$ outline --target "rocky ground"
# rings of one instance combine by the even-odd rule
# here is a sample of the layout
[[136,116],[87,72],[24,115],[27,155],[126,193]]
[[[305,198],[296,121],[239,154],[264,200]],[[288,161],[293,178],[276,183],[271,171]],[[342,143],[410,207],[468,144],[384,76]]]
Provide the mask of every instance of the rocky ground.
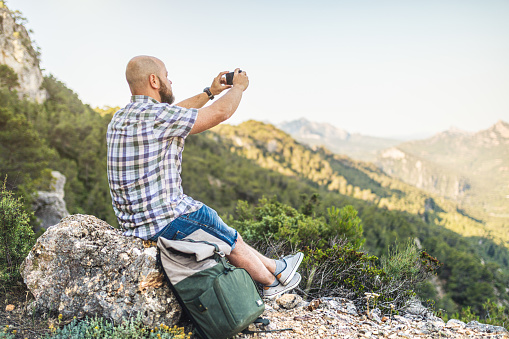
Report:
[[[275,300],[271,301],[266,300],[266,310],[262,316],[270,320],[270,325],[251,325],[249,329],[253,331],[268,331],[288,329],[284,331],[270,332],[263,332],[252,334],[239,334],[236,339],[265,338],[394,338],[509,338],[509,332],[502,327],[483,324],[473,321],[466,324],[458,320],[452,319],[446,323],[440,318],[434,316],[423,308],[415,308],[403,315],[381,316],[377,309],[371,310],[369,314],[358,314],[355,305],[348,300],[340,298],[322,298],[307,302],[303,301],[301,297],[295,294],[287,294]],[[14,294],[9,294],[6,299],[0,300],[0,323],[2,328],[8,324],[11,330],[17,329],[16,338],[40,338],[49,332],[48,326],[59,326],[58,320],[50,318],[40,318],[31,314],[29,307],[31,298],[28,294],[16,293],[16,299]],[[188,321],[184,320],[178,325],[186,327],[186,332],[192,329]]]
[[445,323],[442,319],[435,316],[421,308],[417,312],[407,313],[403,316],[395,315],[388,317],[381,317],[378,309],[371,311],[369,315],[357,313],[355,306],[350,301],[340,298],[323,298],[304,303],[298,295],[287,294],[274,301],[266,302],[266,310],[262,316],[270,320],[270,324],[266,326],[259,326],[251,325],[249,330],[258,331],[262,330],[291,329],[284,331],[276,332],[258,333],[251,335],[240,335],[236,338],[264,337],[269,338],[485,338],[509,338],[509,332],[502,327],[483,324],[473,321],[466,324],[458,320],[452,319]]

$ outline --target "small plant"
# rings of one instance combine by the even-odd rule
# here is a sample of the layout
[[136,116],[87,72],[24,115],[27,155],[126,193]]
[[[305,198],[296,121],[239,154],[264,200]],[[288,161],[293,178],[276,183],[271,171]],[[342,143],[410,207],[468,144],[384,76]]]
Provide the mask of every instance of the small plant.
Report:
[[15,281],[20,280],[19,268],[22,262],[34,244],[35,240],[33,231],[29,224],[29,216],[24,210],[20,198],[15,198],[12,192],[6,190],[5,181],[0,191],[0,287],[7,288],[11,287]]
[[467,323],[471,321],[480,321],[480,316],[476,314],[471,310],[473,309],[469,306],[462,308],[460,312],[453,313],[450,319],[457,319]]
[[327,209],[329,224],[329,236],[345,237],[355,250],[360,249],[366,240],[363,236],[363,228],[361,219],[357,217],[358,213],[352,206],[348,205],[340,209],[333,206]]
[[384,271],[391,280],[399,282],[401,290],[415,291],[419,289],[421,284],[434,274],[441,264],[437,259],[429,255],[427,252],[418,250],[412,241],[409,241],[402,245],[396,244],[389,250],[388,255],[381,258],[381,265]]
[[142,322],[140,312],[137,317],[133,317],[126,320],[121,324],[116,326],[111,322],[99,317],[91,318],[87,318],[84,320],[79,320],[75,317],[70,323],[61,328],[56,328],[50,325],[50,329],[51,333],[46,336],[45,339],[101,339],[105,338],[126,339],[150,338],[167,339],[177,338],[186,339],[190,339],[191,333],[186,335],[184,328],[175,326],[173,328],[163,324],[157,327],[151,328],[146,327]]
[[0,331],[0,339],[14,339],[16,335],[17,331],[15,330],[10,331],[9,325],[7,325],[1,330]]
[[445,322],[450,319],[457,319],[467,323],[473,320],[492,325],[505,327],[506,329],[509,328],[509,310],[504,306],[498,304],[494,301],[488,299],[482,306],[483,308],[483,316],[481,316],[472,310],[472,307],[468,306],[461,309],[461,311],[453,313],[452,315],[445,314],[443,318]]
[[504,327],[509,329],[509,310],[505,306],[499,305],[495,302],[488,299],[483,305],[483,309],[485,313],[485,317],[484,321],[485,323]]
[[390,306],[390,319],[392,323],[392,315],[395,308],[395,305],[391,303],[389,306]]
[[379,294],[380,289],[382,285],[382,281],[386,279],[385,274],[382,269],[375,264],[378,258],[356,250],[352,248],[345,239],[331,239],[329,247],[324,249],[313,247],[306,247],[302,249],[305,257],[301,266],[303,279],[306,284],[304,292],[309,298],[317,298],[323,296],[334,296],[347,298],[351,300],[361,309],[366,308],[365,299],[365,295],[366,291],[374,291]]
[[366,312],[368,317],[370,316],[369,303],[370,300],[373,299],[375,303],[374,307],[376,304],[376,297],[377,299],[380,295],[376,293],[370,293],[366,292],[365,295],[367,307],[367,311]]

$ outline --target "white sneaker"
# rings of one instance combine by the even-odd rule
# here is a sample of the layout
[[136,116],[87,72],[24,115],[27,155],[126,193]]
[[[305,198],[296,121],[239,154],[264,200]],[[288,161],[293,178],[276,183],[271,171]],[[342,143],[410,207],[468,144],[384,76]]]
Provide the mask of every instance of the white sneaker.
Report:
[[297,287],[301,280],[301,277],[299,273],[295,273],[292,280],[286,285],[282,285],[281,283],[273,287],[265,286],[263,288],[263,297],[265,298],[272,299],[286,292],[288,292]]
[[289,284],[292,280],[296,272],[304,257],[303,253],[299,252],[294,255],[285,256],[281,260],[285,261],[287,265],[285,269],[280,273],[276,277],[281,284],[285,285]]

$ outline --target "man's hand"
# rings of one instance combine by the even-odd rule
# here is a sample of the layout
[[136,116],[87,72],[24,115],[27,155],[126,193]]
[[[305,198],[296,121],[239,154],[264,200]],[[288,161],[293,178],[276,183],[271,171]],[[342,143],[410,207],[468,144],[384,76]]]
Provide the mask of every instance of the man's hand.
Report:
[[234,72],[233,82],[233,86],[237,87],[237,86],[241,88],[243,92],[244,91],[245,91],[249,85],[249,80],[245,71],[239,73],[240,69],[238,67]]
[[210,88],[211,93],[215,96],[219,94],[223,91],[232,87],[231,85],[226,85],[226,79],[222,77],[229,72],[225,71],[220,73],[217,77],[215,77]]
[[[232,88],[227,93],[209,106],[200,109],[195,123],[192,128],[190,133],[195,134],[209,129],[230,118],[236,110],[242,98],[243,93],[247,88],[249,84],[249,80],[245,72],[239,72],[240,68],[236,68],[232,86],[223,85],[221,80],[222,76],[229,72],[221,72],[214,80],[215,83],[219,84],[219,88],[222,88],[221,91],[228,88]],[[216,91],[211,93],[216,94]]]

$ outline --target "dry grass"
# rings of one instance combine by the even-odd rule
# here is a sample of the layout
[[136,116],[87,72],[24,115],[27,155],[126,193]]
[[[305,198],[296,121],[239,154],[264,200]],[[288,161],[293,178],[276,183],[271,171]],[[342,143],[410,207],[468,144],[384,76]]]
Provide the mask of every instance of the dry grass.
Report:
[[15,329],[16,333],[16,338],[27,338],[31,339],[36,338],[41,338],[50,332],[49,325],[57,322],[57,319],[53,319],[48,317],[37,317],[30,308],[30,304],[34,299],[31,293],[27,290],[25,286],[18,286],[8,291],[2,291],[0,299],[0,329],[3,331],[6,325],[10,325],[8,330],[11,334]]

